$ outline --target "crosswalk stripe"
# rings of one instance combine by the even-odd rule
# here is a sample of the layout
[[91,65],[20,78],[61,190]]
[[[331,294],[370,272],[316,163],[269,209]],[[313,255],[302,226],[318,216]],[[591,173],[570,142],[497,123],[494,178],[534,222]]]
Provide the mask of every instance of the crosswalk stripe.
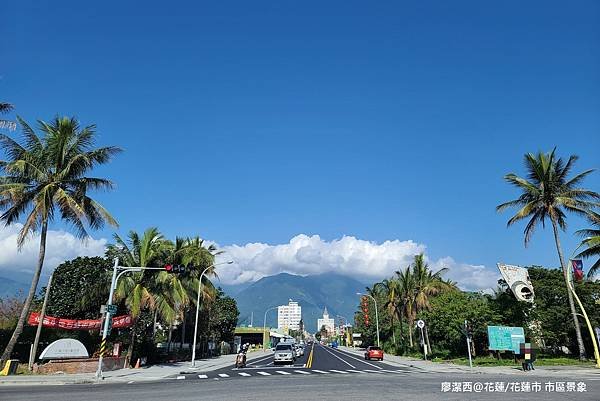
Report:
[[282,375],[290,375],[291,373],[283,371],[276,371],[276,373],[278,373]]
[[347,372],[338,370],[330,369],[330,372],[340,373],[343,374],[347,374]]
[[357,370],[348,369],[345,371],[349,372],[358,373],[364,373],[364,372]]
[[381,371],[367,369],[363,370],[366,372],[375,373],[381,373]]
[[177,380],[180,380],[185,379],[185,376],[181,375],[183,376],[177,376]]
[[299,370],[295,370],[293,371],[301,374],[309,375],[310,373],[310,372]]
[[272,374],[263,371],[259,371],[259,372],[256,373],[263,376],[269,376]]
[[328,372],[320,370],[314,369],[313,369],[310,371],[319,373],[323,374],[327,374]]
[[406,373],[401,371],[396,371],[392,370],[382,369],[383,372],[396,373]]
[[204,379],[209,378],[207,377],[209,376],[202,374],[197,376],[199,377],[197,378]]
[[230,376],[227,374],[225,374],[221,373],[223,374],[218,374],[219,377],[226,378]]
[[242,372],[239,372],[238,375],[246,377],[252,376],[250,374]]

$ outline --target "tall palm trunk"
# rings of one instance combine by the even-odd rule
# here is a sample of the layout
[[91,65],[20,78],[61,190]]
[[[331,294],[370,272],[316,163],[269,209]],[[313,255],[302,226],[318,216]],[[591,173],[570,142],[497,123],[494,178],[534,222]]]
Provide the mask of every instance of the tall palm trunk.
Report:
[[551,218],[553,229],[555,241],[561,265],[565,282],[567,289],[569,304],[575,328],[577,341],[579,349],[579,356],[580,360],[586,360],[586,352],[582,337],[579,323],[573,299],[573,295],[569,289],[569,280],[568,267],[565,263],[560,242],[557,224],[554,218]]
[[137,319],[134,319],[131,328],[131,332],[130,343],[128,349],[127,355],[125,361],[124,367],[126,368],[131,365],[133,354],[136,335],[135,334],[135,326],[137,322]]
[[37,268],[34,273],[29,291],[15,329],[0,359],[0,366],[3,366],[6,361],[10,358],[18,338],[23,330],[25,321],[27,317],[33,299],[35,295],[38,284],[44,261],[46,248],[46,241],[48,225],[47,217],[43,219],[41,230],[39,252]]
[[394,316],[392,312],[391,317],[391,326],[392,332],[393,344],[396,345],[395,331],[394,322]]
[[181,351],[183,348],[183,344],[185,343],[186,327],[186,318],[187,312],[184,308],[184,311],[182,317],[182,323],[181,334],[179,350]]

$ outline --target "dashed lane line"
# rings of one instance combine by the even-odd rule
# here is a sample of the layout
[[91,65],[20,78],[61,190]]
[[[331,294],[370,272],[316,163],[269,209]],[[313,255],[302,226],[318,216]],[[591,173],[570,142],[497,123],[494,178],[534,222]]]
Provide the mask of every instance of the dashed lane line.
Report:
[[336,351],[349,358],[356,360],[360,362],[376,368],[378,369],[382,369],[382,368],[374,364],[370,363],[365,360],[363,360],[351,355],[348,353],[338,350],[336,350]]
[[343,374],[348,374],[348,372],[344,371],[337,370],[333,369],[330,369],[330,372],[333,372]]
[[299,370],[295,370],[293,371],[301,374],[309,375],[310,373],[310,372]]
[[243,372],[239,372],[238,375],[245,377],[250,377],[251,375],[247,373]]
[[203,374],[199,375],[198,374],[198,378],[203,379],[207,379],[208,377],[207,375]]
[[336,358],[343,362],[349,366],[354,369],[356,369],[356,367],[351,364],[337,355],[330,351],[325,347],[322,348],[328,353],[332,355]]
[[225,378],[230,377],[228,374],[227,374],[222,373],[217,375],[220,377]]
[[276,373],[278,373],[282,375],[290,375],[291,373],[284,371],[276,371]]
[[259,372],[256,373],[263,376],[269,376],[272,374],[263,371],[259,371]]
[[177,380],[182,380],[186,378],[184,375],[179,375],[181,376],[177,376]]
[[328,372],[320,370],[314,369],[312,369],[311,372],[315,372],[323,374],[327,374]]
[[366,369],[363,371],[373,373],[382,373],[382,371],[381,370],[377,371],[377,370]]
[[348,372],[357,373],[365,373],[362,371],[349,369],[345,370]]

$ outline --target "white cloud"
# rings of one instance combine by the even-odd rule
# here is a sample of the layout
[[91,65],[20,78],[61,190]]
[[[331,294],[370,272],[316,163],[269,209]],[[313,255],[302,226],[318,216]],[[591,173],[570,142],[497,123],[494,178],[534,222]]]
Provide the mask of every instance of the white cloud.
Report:
[[[390,276],[397,270],[410,264],[415,255],[425,251],[426,246],[409,240],[402,241],[398,240],[386,241],[382,243],[361,240],[349,235],[332,241],[326,241],[315,235],[300,234],[294,237],[286,244],[272,245],[261,243],[250,243],[242,246],[232,245],[221,247],[226,252],[219,257],[219,261],[233,260],[235,264],[224,267],[218,272],[223,284],[237,284],[257,280],[263,277],[284,272],[302,275],[307,275],[333,272],[365,280],[377,280]],[[458,282],[461,288],[471,290],[481,290],[495,287],[497,274],[482,266],[457,263],[451,257],[447,257],[431,263],[434,268],[449,267],[446,277]]]
[[448,267],[448,271],[444,274],[444,278],[453,280],[458,283],[460,289],[470,291],[477,291],[482,290],[488,292],[497,287],[497,281],[500,276],[499,271],[488,268],[482,265],[474,265],[463,263],[458,263],[451,257],[445,257],[431,263],[432,269],[435,270]]
[[[22,228],[22,224],[15,224],[7,227],[0,226],[0,275],[7,276],[5,272],[16,272],[26,274],[32,274],[36,266],[39,250],[39,232],[28,238],[20,252],[17,248],[17,240],[18,232]],[[44,264],[44,272],[48,272],[64,261],[81,256],[92,256],[103,255],[107,243],[106,239],[96,239],[90,238],[83,242],[68,232],[49,230],[47,236],[46,256]]]

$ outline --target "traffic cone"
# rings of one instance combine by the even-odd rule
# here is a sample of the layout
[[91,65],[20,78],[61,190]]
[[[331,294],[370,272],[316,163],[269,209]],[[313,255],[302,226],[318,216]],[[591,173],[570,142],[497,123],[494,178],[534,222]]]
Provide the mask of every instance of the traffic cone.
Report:
[[139,369],[140,367],[140,358],[138,358],[135,366],[135,369]]

